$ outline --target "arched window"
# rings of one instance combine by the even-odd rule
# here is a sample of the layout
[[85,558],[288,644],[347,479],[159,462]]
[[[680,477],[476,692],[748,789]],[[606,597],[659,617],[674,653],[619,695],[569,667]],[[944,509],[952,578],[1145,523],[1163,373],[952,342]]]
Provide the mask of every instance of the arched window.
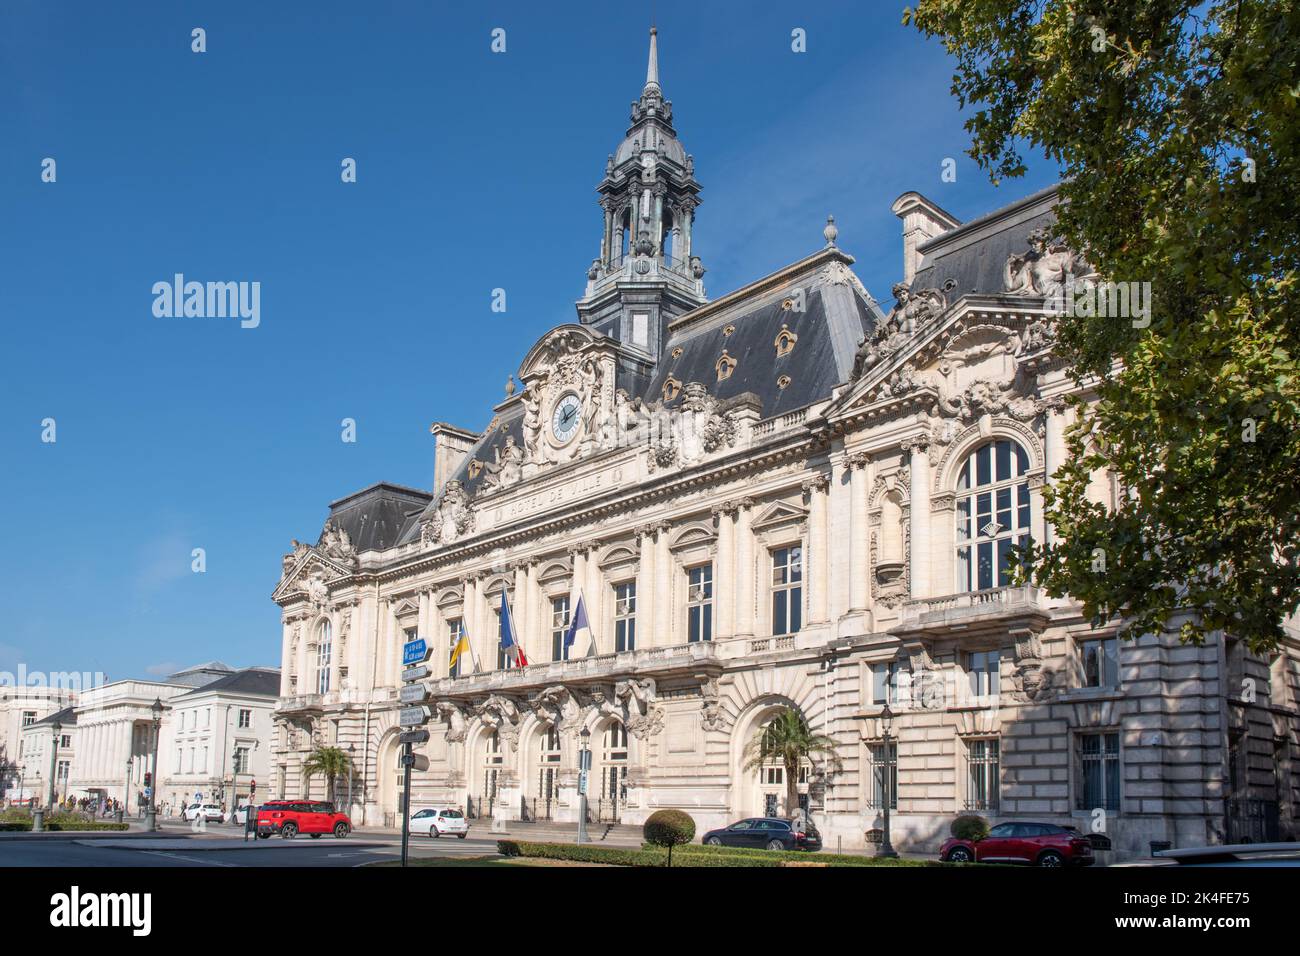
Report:
[[542,732],[539,736],[539,769],[535,813],[536,819],[551,819],[552,803],[557,799],[558,793],[560,766],[562,759],[561,741],[558,730],[553,727]]
[[324,620],[320,627],[317,651],[316,684],[316,692],[321,695],[330,691],[332,644],[332,626],[330,620]]
[[956,576],[958,591],[973,591],[1008,585],[1011,550],[1013,546],[1027,544],[1030,538],[1030,501],[1028,479],[1028,456],[1020,445],[1008,439],[998,439],[980,446],[969,455],[959,471],[956,489]]

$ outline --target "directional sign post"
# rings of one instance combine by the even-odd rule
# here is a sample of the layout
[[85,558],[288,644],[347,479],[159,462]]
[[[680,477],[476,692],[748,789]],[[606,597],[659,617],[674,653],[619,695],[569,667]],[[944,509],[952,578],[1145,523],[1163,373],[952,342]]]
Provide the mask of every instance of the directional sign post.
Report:
[[403,707],[399,712],[399,726],[404,727],[421,727],[427,722],[431,715],[431,709],[425,705]]
[[401,866],[408,866],[411,779],[414,770],[427,770],[429,765],[427,756],[413,754],[413,744],[428,742],[429,732],[423,729],[431,716],[431,708],[424,703],[428,698],[428,689],[417,682],[430,676],[429,668],[424,664],[430,659],[431,651],[425,639],[418,637],[403,644],[404,685],[399,692],[399,701],[405,705],[399,712],[399,724],[404,730],[399,739],[403,746],[401,761],[403,776]]
[[428,699],[428,689],[424,686],[418,683],[413,682],[399,689],[399,701],[404,704],[412,704],[421,703]]
[[430,653],[427,643],[423,638],[418,638],[403,644],[403,665],[408,666],[422,664],[429,659]]

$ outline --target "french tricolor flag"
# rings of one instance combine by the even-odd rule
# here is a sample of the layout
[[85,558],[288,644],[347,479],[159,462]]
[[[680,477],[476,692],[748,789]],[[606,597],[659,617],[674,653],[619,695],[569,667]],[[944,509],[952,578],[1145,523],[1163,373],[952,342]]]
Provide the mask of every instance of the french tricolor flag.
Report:
[[504,589],[501,596],[501,608],[500,612],[501,626],[500,645],[502,649],[519,668],[529,665],[521,646],[517,643],[513,621]]

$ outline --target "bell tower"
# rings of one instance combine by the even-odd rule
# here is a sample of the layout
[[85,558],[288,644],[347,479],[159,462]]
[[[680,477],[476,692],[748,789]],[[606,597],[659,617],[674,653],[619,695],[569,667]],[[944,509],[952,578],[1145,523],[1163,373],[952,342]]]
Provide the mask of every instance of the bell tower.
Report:
[[681,144],[672,123],[672,104],[664,98],[659,81],[657,31],[652,26],[645,86],[631,108],[631,123],[620,146],[607,158],[604,177],[597,186],[604,224],[599,254],[591,261],[585,294],[576,305],[581,322],[644,353],[651,363],[658,360],[669,320],[707,302],[702,279],[705,271],[692,246],[692,230],[700,186],[694,176],[694,163]]

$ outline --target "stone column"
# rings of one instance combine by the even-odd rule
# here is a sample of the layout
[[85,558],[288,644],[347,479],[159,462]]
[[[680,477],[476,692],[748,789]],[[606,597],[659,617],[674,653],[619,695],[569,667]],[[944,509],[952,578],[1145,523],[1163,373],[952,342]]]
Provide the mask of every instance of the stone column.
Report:
[[869,540],[867,504],[870,456],[864,453],[855,453],[848,458],[850,485],[850,558],[849,562],[850,608],[854,612],[864,610],[868,604]]
[[688,263],[691,255],[691,231],[693,216],[693,203],[687,201],[682,204],[681,218],[682,240],[682,250],[679,256],[684,263]]
[[826,474],[818,474],[804,482],[802,487],[809,507],[809,553],[804,556],[805,588],[808,594],[809,624],[825,623],[828,619],[828,593],[830,565],[827,488],[829,480]]
[[659,602],[655,599],[656,590],[652,533],[648,525],[636,530],[639,557],[637,575],[637,629],[638,643],[643,647],[657,646],[662,643],[658,631],[658,619]]
[[827,517],[828,529],[835,529],[832,535],[835,557],[828,562],[827,587],[828,619],[837,622],[847,613],[851,605],[850,561],[846,560],[844,534],[851,526],[851,467],[846,456],[841,452],[831,457],[831,470],[827,493]]
[[[572,565],[572,586],[570,596],[570,615],[576,612],[579,596],[583,596],[594,637],[600,650],[600,635],[596,632],[597,622],[592,619],[592,609],[590,599],[585,597],[586,579],[586,567],[587,557],[585,549],[578,547],[570,550]],[[571,659],[575,658],[586,653],[587,648],[578,646],[577,641],[568,651]]]
[[290,673],[293,668],[290,659],[294,624],[286,619],[282,624],[282,645],[281,664],[280,697],[289,697]]
[[911,440],[906,446],[910,453],[910,560],[911,566],[910,595],[913,599],[932,596],[930,568],[931,563],[930,532],[930,464],[928,454],[928,440],[924,435]]
[[738,507],[736,521],[736,589],[735,593],[736,609],[736,636],[742,638],[753,637],[755,630],[754,616],[755,600],[755,553],[754,540],[751,527],[753,499],[744,498],[737,502]]
[[714,569],[713,594],[715,616],[714,627],[714,640],[727,639],[734,637],[736,614],[734,503],[726,502],[712,510],[718,531],[716,561]]
[[[606,609],[610,595],[598,562],[598,548],[592,547],[587,551],[586,572],[586,584],[584,588],[590,620],[594,633],[598,635],[598,649],[603,651],[613,649],[613,636],[604,634],[606,618]],[[579,653],[585,654],[587,648],[583,648]]]
[[602,203],[604,214],[604,235],[602,259],[607,267],[611,260],[613,225],[613,214],[611,206],[606,202]]
[[675,605],[672,599],[673,590],[671,576],[671,556],[669,550],[669,543],[671,527],[668,522],[662,522],[657,527],[655,550],[655,589],[651,598],[657,606],[657,633],[654,643],[661,646],[675,643],[673,634]]
[[483,636],[478,629],[477,598],[477,580],[471,575],[461,580],[462,594],[462,623],[466,630],[471,650],[470,660],[462,662],[461,674],[473,673],[475,659],[480,656],[480,649]]

